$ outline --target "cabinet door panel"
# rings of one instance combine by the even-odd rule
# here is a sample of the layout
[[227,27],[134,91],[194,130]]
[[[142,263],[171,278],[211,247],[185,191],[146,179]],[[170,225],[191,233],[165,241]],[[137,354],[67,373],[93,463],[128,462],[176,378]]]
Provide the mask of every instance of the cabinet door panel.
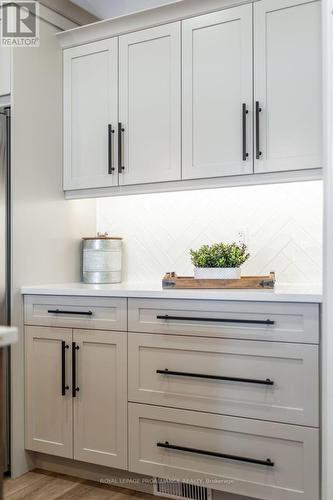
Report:
[[66,377],[66,385],[71,386],[70,367],[70,345],[72,337],[72,330],[63,328],[31,327],[25,327],[26,356],[25,364],[26,374],[26,432],[26,449],[64,457],[71,458],[73,454],[72,439],[72,399],[70,390],[65,390],[66,394],[62,396],[62,340],[69,346],[65,351]]
[[117,142],[115,138],[115,133],[111,133],[111,139],[109,144],[109,123],[114,131],[117,125],[118,90],[118,42],[116,37],[108,40],[93,43],[65,50],[64,55],[64,189],[92,188],[117,185],[118,181],[117,169],[113,172],[109,169],[114,166],[117,159]]
[[74,330],[73,338],[79,348],[77,352],[77,385],[79,389],[74,400],[74,459],[112,467],[127,468],[127,334],[88,330]]
[[[252,5],[247,5],[186,20],[183,23],[183,175],[185,179],[253,173],[252,154]],[[243,151],[243,121],[242,106],[244,102],[249,113],[244,117],[246,128],[246,146]],[[243,160],[243,152],[248,154]]]
[[255,160],[255,172],[264,172],[316,168],[322,166],[321,151],[321,14],[320,1],[298,0],[262,0],[254,4],[255,50],[255,98],[260,104],[259,123],[259,142],[260,158]]
[[122,153],[123,159],[122,164],[124,168],[119,180],[120,184],[135,184],[174,180],[180,180],[180,27],[180,23],[173,23],[121,36],[119,40],[119,90],[120,94],[119,103],[119,119],[124,129]]

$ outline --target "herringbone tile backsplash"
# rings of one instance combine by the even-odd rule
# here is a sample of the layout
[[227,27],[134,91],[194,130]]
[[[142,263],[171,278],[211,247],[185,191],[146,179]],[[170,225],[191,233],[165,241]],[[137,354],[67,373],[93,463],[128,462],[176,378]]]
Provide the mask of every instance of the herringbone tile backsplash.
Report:
[[198,247],[203,244],[238,239],[238,234],[242,233],[252,256],[242,269],[243,274],[264,274],[274,270],[280,283],[294,283],[320,284],[322,272],[322,181],[309,182],[258,186],[237,187],[209,190],[128,196],[102,199],[97,200],[97,231],[124,237],[124,256],[123,279],[135,282],[144,281],[159,281],[166,271],[175,271],[180,275],[192,275],[193,271],[189,256],[189,249]]

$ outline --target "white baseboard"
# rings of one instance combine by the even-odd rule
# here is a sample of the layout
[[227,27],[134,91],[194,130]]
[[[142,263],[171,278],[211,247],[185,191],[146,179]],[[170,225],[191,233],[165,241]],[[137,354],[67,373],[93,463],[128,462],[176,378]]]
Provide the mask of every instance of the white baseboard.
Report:
[[70,475],[80,478],[95,481],[99,483],[109,484],[115,486],[143,492],[153,494],[153,485],[150,477],[137,474],[121,469],[117,469],[96,465],[44,454],[36,453],[32,453],[34,457],[34,462],[36,468],[61,474]]
[[[145,476],[120,469],[110,468],[59,457],[44,454],[29,452],[33,457],[36,468],[62,474],[69,475],[80,478],[112,485],[114,486],[146,493],[154,495],[154,490],[151,476]],[[213,500],[255,500],[232,494],[219,491],[213,491]]]

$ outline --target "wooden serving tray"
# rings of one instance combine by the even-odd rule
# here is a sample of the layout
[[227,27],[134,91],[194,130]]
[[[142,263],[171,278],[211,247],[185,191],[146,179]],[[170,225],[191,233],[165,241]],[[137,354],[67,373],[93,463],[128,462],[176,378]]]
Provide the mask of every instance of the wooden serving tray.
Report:
[[239,279],[196,279],[193,277],[177,276],[177,274],[173,272],[169,273],[166,273],[162,280],[162,285],[163,289],[273,289],[275,285],[275,273],[273,272],[266,276],[244,276]]

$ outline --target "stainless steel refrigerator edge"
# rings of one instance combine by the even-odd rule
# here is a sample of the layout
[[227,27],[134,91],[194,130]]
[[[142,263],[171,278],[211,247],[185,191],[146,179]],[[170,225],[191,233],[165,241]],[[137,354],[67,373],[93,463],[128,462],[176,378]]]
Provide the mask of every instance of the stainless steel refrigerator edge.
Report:
[[[0,251],[0,325],[9,325],[11,320],[10,300],[11,292],[11,181],[10,158],[10,107],[4,107],[0,109],[0,236],[1,240]],[[10,348],[7,348],[4,359],[4,406],[5,415],[4,416],[5,433],[4,446],[5,450],[4,465],[4,469],[7,474],[10,470]]]

